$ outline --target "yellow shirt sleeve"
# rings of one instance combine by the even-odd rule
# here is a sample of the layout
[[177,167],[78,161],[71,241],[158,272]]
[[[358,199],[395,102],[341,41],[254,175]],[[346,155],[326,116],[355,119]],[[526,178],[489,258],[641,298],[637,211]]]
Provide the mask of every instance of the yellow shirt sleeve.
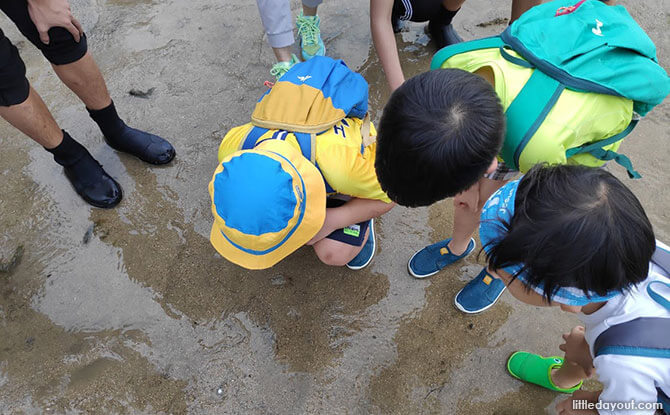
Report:
[[[391,203],[391,201],[382,189],[378,181],[375,169],[376,143],[374,142],[366,146],[361,154],[362,142],[361,131],[362,121],[358,119],[347,118],[325,132],[317,136],[316,160],[324,178],[331,187],[338,193],[354,197],[377,200],[381,200],[387,203]],[[375,127],[371,125],[370,136],[376,136]]]

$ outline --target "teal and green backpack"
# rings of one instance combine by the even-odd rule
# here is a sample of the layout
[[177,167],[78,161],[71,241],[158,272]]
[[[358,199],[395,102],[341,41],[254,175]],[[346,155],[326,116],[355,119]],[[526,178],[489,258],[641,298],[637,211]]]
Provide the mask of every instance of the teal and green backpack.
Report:
[[518,170],[525,151],[535,151],[539,147],[530,141],[553,139],[545,134],[541,136],[535,134],[564,91],[592,92],[622,97],[633,101],[633,115],[628,126],[617,133],[599,140],[574,144],[574,140],[555,146],[565,152],[556,158],[564,161],[589,155],[598,161],[614,160],[625,167],[631,177],[640,178],[627,157],[611,150],[632,131],[639,117],[644,116],[670,93],[670,79],[664,69],[658,64],[655,45],[629,14],[623,6],[608,6],[596,0],[557,0],[532,8],[507,28],[501,35],[462,43],[446,47],[436,53],[431,64],[432,70],[443,67],[446,61],[456,55],[484,49],[498,49],[503,58],[516,65],[533,69],[532,74],[506,111],[507,131],[501,155],[506,164]]

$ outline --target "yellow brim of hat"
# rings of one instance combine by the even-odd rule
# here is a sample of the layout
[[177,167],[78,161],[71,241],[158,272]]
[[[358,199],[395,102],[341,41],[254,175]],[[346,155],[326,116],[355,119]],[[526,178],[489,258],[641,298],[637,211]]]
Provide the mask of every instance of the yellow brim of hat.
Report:
[[[267,140],[253,150],[239,151],[228,156],[218,166],[209,185],[210,197],[214,195],[214,177],[223,170],[223,164],[235,157],[245,152],[257,152],[272,158],[282,164],[287,172],[294,171],[289,162],[297,171],[304,184],[305,193],[303,199],[305,210],[301,221],[296,226],[294,231],[284,240],[282,234],[278,234],[277,239],[282,238],[282,242],[272,249],[261,251],[252,246],[254,242],[251,238],[247,244],[235,243],[221,231],[222,219],[215,220],[210,233],[210,241],[216,250],[226,259],[238,265],[248,269],[265,269],[274,265],[306,243],[315,236],[322,227],[325,219],[326,209],[326,194],[324,180],[318,169],[308,160],[303,157],[300,151],[287,142],[279,140]],[[266,241],[275,237],[274,233],[263,236]],[[217,217],[216,207],[212,204],[212,213]]]

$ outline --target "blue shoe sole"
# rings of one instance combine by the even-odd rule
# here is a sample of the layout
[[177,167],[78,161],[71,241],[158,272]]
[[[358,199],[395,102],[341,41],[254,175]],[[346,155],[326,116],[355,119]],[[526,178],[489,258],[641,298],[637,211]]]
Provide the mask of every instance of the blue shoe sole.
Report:
[[[369,227],[370,233],[369,239],[371,236],[373,243],[372,254],[364,264],[358,266],[354,266],[347,264],[346,265],[349,269],[354,270],[359,270],[366,267],[366,266],[370,264],[370,263],[374,257],[376,252],[376,236],[374,230],[374,219],[372,219],[371,218]],[[366,242],[364,243],[367,243],[367,239]]]

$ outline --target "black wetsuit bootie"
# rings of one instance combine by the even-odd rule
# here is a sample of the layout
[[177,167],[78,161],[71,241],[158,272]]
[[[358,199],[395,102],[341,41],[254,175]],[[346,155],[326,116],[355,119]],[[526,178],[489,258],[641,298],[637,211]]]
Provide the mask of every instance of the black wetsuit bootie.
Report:
[[63,131],[63,140],[58,146],[52,149],[45,149],[53,154],[55,162],[64,167],[65,174],[77,193],[90,205],[101,208],[111,208],[117,205],[122,199],[122,191],[120,185],[110,176],[106,173],[102,167],[83,146],[74,140],[67,132]]
[[133,155],[146,162],[157,165],[169,163],[175,156],[176,152],[172,145],[166,140],[156,135],[145,132],[128,126],[120,119],[112,102],[109,106],[100,110],[93,110],[87,109],[92,119],[97,123],[101,130],[108,145],[118,151],[124,152]]
[[463,40],[454,29],[451,23],[453,18],[457,13],[459,11],[449,11],[442,6],[440,15],[430,20],[428,26],[427,25],[428,32],[435,43],[438,49],[454,44],[463,42]]

